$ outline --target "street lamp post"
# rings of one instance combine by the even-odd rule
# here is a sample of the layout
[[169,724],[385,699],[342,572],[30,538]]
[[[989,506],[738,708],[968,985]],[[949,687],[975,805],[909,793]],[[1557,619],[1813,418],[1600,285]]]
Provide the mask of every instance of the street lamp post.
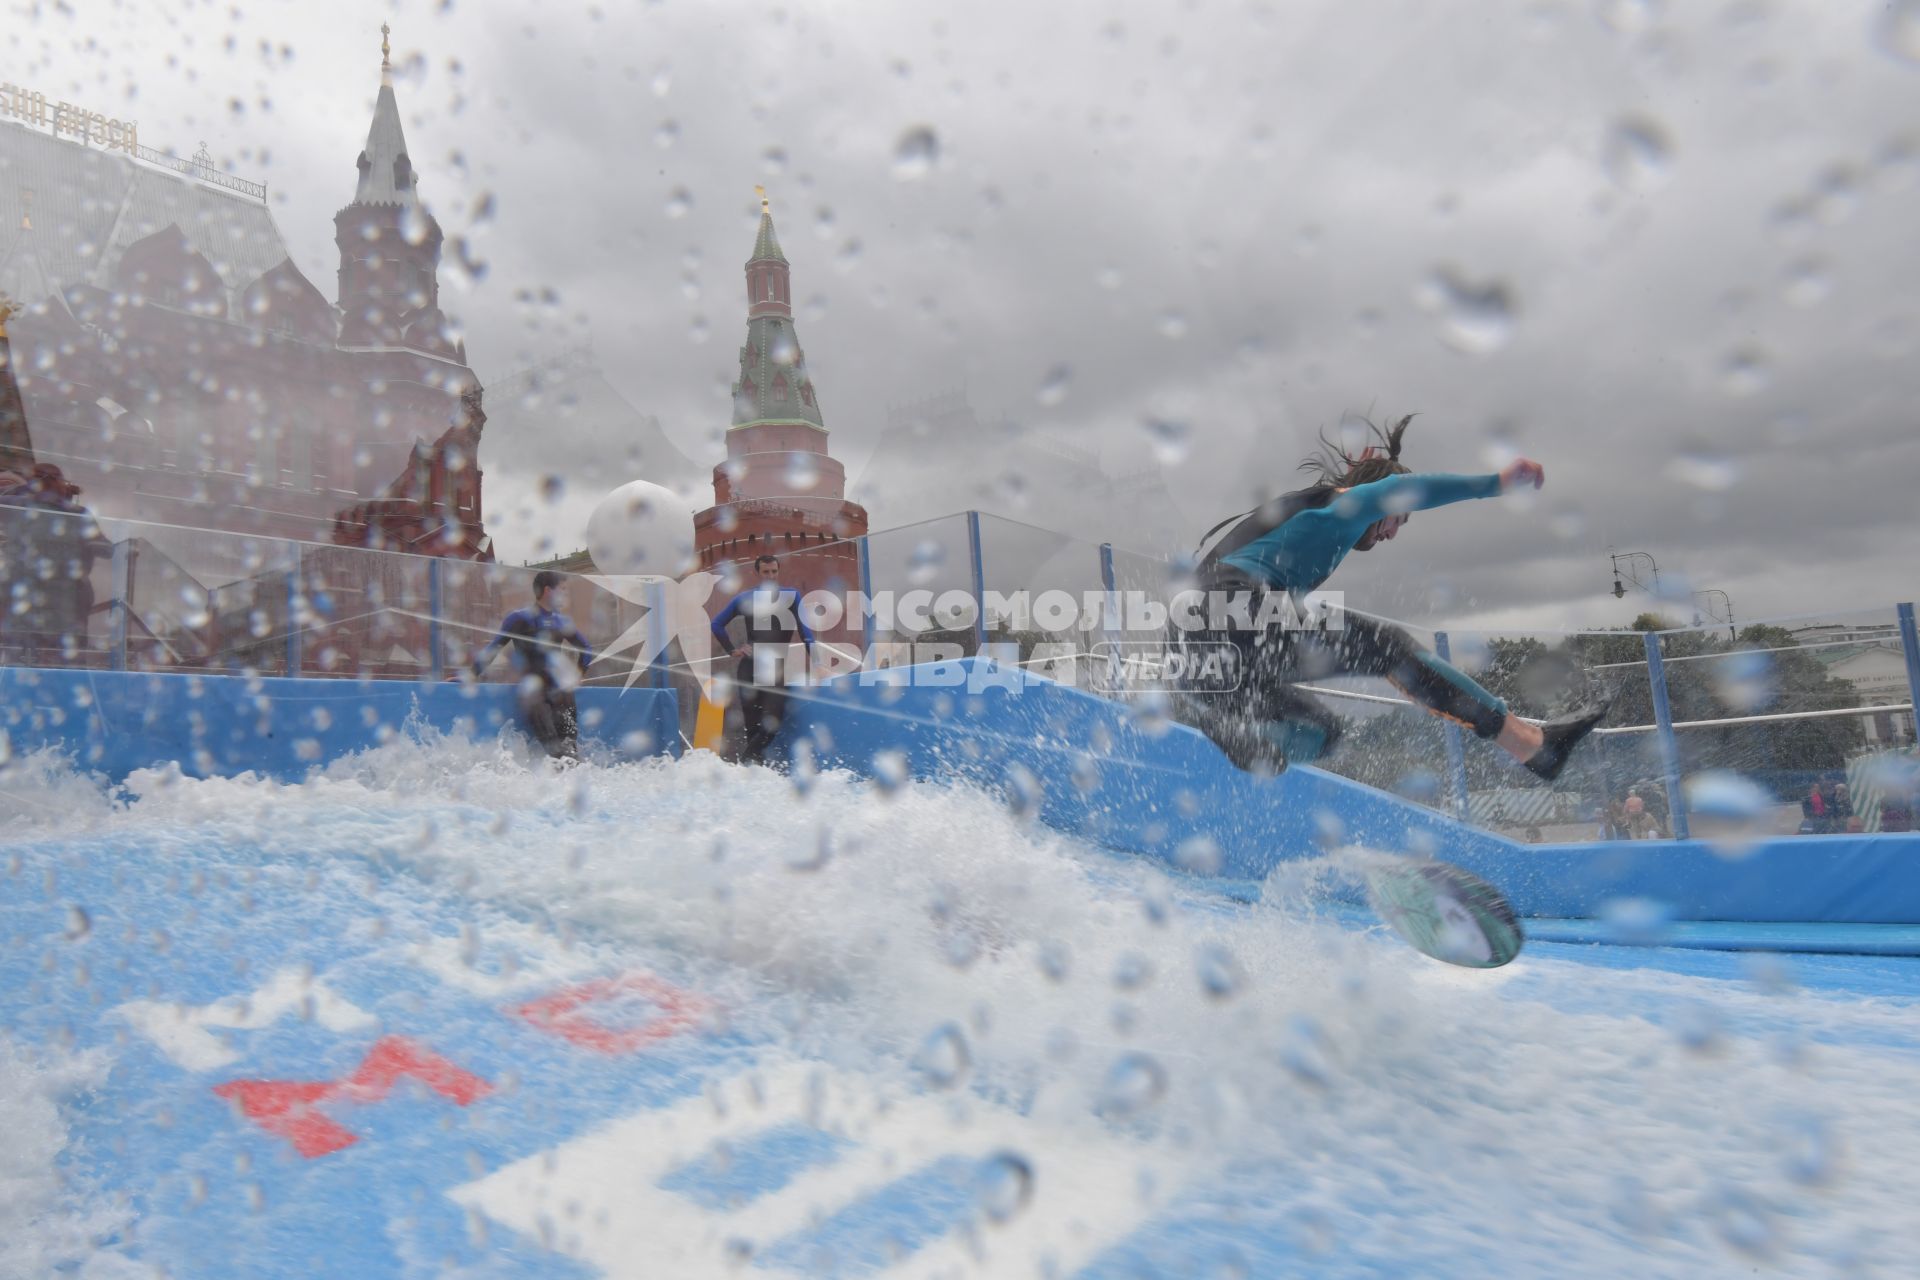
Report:
[[[1724,604],[1726,621],[1729,628],[1730,638],[1737,642],[1738,638],[1731,601],[1727,593],[1719,589],[1705,589],[1693,591],[1694,597],[1711,596],[1718,596]],[[1695,624],[1699,626],[1701,619],[1696,608]],[[1713,616],[1710,609],[1709,616]]]
[[1634,572],[1634,561],[1645,560],[1653,583],[1652,593],[1658,595],[1660,587],[1657,563],[1649,553],[1636,552],[1610,553],[1614,578],[1613,593],[1616,599],[1623,598],[1626,593],[1623,578],[1644,592],[1650,589],[1641,581]]

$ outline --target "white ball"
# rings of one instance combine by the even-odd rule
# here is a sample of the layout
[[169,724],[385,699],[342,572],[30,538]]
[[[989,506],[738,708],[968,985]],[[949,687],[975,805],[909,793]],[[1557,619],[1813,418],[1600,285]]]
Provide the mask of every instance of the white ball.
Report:
[[597,571],[607,575],[659,575],[678,578],[695,567],[693,512],[685,500],[664,486],[637,479],[612,490],[597,504],[586,525],[586,542]]

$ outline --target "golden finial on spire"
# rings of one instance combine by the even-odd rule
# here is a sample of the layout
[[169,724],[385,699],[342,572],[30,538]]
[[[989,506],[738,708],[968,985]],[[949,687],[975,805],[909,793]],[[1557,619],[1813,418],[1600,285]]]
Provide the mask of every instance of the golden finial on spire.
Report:
[[384,21],[381,28],[382,36],[382,66],[384,70],[389,67],[390,46],[388,40],[390,33],[389,27]]
[[756,184],[755,190],[761,201],[763,214],[769,213],[769,201],[765,189],[763,185]]

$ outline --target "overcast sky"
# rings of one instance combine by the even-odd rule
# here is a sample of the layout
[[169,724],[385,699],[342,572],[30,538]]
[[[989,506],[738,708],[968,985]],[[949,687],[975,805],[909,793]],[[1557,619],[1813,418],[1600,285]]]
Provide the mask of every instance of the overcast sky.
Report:
[[[142,141],[187,152],[205,138],[217,160],[272,186],[275,216],[303,271],[331,296],[337,260],[330,217],[349,197],[378,79],[380,22],[392,23],[397,90],[424,199],[485,274],[442,265],[443,295],[484,381],[589,339],[620,388],[696,460],[717,461],[744,318],[742,268],[764,182],[793,268],[801,337],[838,455],[857,475],[892,402],[963,386],[977,410],[1097,447],[1113,472],[1161,464],[1193,530],[1296,483],[1292,464],[1347,412],[1420,413],[1407,452],[1418,468],[1484,471],[1517,449],[1546,463],[1549,486],[1535,503],[1485,503],[1419,516],[1394,545],[1351,560],[1334,583],[1368,607],[1426,623],[1547,626],[1624,623],[1643,601],[1610,599],[1607,547],[1652,552],[1668,577],[1728,591],[1742,620],[1912,600],[1920,585],[1920,4],[1861,0],[1436,5],[1409,0],[1096,4],[1055,0],[802,4],[437,4],[7,4],[6,77],[139,121]],[[488,507],[506,559],[532,554],[543,538],[574,547],[596,489],[627,478],[623,443],[581,431],[543,443],[549,469],[576,478],[552,504],[534,472],[488,463]],[[1149,419],[1189,428],[1184,458],[1155,458]],[[1033,522],[1047,524],[1048,476],[1032,475]],[[899,141],[923,128],[938,142],[931,164]],[[1128,513],[1116,510],[1105,536],[1127,543]],[[1057,368],[1070,370],[1063,395],[1039,393]]]

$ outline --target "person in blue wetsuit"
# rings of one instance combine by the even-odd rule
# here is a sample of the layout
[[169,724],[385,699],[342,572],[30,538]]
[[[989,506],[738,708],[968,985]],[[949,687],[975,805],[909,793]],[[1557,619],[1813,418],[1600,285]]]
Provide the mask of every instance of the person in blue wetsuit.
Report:
[[[1310,696],[1293,687],[1302,681],[1346,674],[1386,678],[1421,706],[1495,742],[1542,779],[1557,778],[1573,748],[1605,715],[1606,706],[1590,707],[1542,726],[1511,715],[1502,701],[1390,624],[1345,612],[1336,626],[1299,626],[1299,609],[1266,610],[1281,623],[1249,627],[1208,614],[1205,629],[1175,636],[1189,650],[1188,670],[1204,669],[1196,659],[1209,652],[1232,660],[1215,663],[1210,675],[1188,677],[1175,706],[1244,769],[1270,773],[1324,756],[1340,738],[1341,722]],[[1413,513],[1544,483],[1544,468],[1529,459],[1517,459],[1496,475],[1414,474],[1399,458],[1410,417],[1375,435],[1380,442],[1355,456],[1324,441],[1326,451],[1303,463],[1320,481],[1210,529],[1196,567],[1197,586],[1216,600],[1238,598],[1256,623],[1273,592],[1298,598],[1321,587],[1351,551],[1365,552],[1397,537]]]
[[[512,647],[512,660],[522,676],[518,688],[518,703],[526,726],[551,758],[577,759],[578,717],[574,689],[580,682],[582,673],[593,660],[593,650],[569,617],[560,611],[566,605],[564,576],[554,571],[540,571],[533,579],[535,608],[514,610],[502,621],[497,635],[475,656],[469,669],[477,680],[503,648]],[[577,659],[566,650],[577,650]]]
[[[798,592],[780,586],[778,557],[763,554],[755,559],[756,585],[734,596],[712,620],[711,631],[721,650],[739,659],[735,682],[741,705],[743,740],[739,760],[757,764],[778,733],[785,709],[786,652],[796,635],[803,642],[810,660],[815,638],[801,614]],[[734,644],[727,627],[738,617],[746,623],[745,643]]]

